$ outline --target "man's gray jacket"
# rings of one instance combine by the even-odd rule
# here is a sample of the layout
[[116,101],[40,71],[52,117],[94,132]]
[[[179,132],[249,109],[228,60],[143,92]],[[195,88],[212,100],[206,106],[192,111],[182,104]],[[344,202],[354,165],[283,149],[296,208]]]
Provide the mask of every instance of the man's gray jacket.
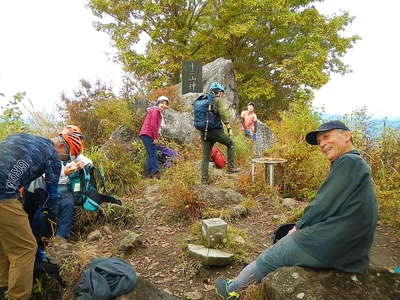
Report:
[[304,212],[303,216],[296,224],[296,232],[291,234],[297,245],[307,253],[320,261],[325,267],[353,273],[362,273],[367,269],[369,262],[369,251],[371,247],[377,222],[377,207],[375,194],[372,181],[370,168],[361,157],[358,151],[352,150],[337,158],[332,164],[327,178],[318,191],[316,196]]

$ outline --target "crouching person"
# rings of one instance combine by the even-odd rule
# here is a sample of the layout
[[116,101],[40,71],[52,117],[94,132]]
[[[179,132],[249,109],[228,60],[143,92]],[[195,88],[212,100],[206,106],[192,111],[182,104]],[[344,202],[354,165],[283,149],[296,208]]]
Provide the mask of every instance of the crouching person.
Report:
[[[81,169],[88,164],[92,164],[92,161],[87,157],[82,154],[78,156],[70,162],[63,162],[58,187],[58,192],[60,195],[60,200],[56,206],[56,213],[58,220],[56,235],[56,239],[60,240],[63,242],[70,237],[70,232],[73,224],[75,208],[75,204],[73,194],[71,188],[71,184],[68,176]],[[84,138],[79,127],[72,125],[67,125],[60,134],[65,133],[71,132],[77,134],[83,142]]]
[[17,133],[9,136],[0,143],[0,291],[4,294],[6,299],[28,299],[31,295],[33,276],[33,270],[37,246],[28,218],[18,198],[18,192],[20,188],[26,186],[32,181],[43,174],[45,174],[47,190],[49,195],[48,203],[54,205],[59,199],[57,188],[61,167],[60,160],[68,161],[74,155],[79,155],[82,150],[80,138],[73,134],[65,134],[52,139],[21,133]]
[[231,299],[239,296],[238,292],[251,283],[259,283],[269,273],[282,266],[301,266],[325,269],[333,269],[344,272],[359,273],[365,272],[369,263],[369,253],[372,243],[377,221],[377,205],[369,167],[361,157],[359,152],[353,148],[351,134],[348,128],[341,121],[331,121],[321,125],[317,130],[307,134],[306,141],[312,145],[319,145],[322,152],[331,163],[330,172],[311,203],[305,210],[303,216],[296,224],[289,234],[265,251],[253,262],[244,268],[235,280],[230,281],[219,277],[216,282],[216,290],[218,295],[224,299]]

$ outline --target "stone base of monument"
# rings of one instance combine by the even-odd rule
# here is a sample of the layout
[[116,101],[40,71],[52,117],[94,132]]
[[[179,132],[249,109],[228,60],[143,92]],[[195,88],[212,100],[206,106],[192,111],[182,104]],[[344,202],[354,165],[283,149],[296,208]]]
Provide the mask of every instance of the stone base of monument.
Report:
[[227,242],[227,223],[223,220],[219,218],[213,218],[207,219],[202,220],[202,234],[206,247],[211,248],[217,248],[226,244]]
[[225,266],[231,263],[233,259],[233,254],[216,249],[207,248],[201,245],[188,244],[187,248],[190,255],[200,260],[203,265],[212,266]]

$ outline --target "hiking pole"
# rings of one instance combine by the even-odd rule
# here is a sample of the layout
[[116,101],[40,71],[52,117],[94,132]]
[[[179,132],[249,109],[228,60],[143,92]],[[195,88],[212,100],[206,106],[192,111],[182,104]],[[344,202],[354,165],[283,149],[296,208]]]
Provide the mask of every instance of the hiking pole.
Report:
[[207,117],[205,130],[204,141],[206,141],[207,134],[208,130],[209,120],[209,113],[211,110],[211,104],[209,104],[207,113]]

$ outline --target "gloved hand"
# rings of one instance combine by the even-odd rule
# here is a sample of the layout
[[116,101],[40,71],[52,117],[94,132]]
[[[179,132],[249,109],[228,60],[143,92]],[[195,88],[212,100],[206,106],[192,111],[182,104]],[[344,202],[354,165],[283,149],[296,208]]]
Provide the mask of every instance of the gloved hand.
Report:
[[252,135],[252,140],[255,141],[256,141],[257,137],[257,135],[258,134],[254,133]]
[[246,129],[245,131],[245,135],[251,135],[251,134],[250,130]]

